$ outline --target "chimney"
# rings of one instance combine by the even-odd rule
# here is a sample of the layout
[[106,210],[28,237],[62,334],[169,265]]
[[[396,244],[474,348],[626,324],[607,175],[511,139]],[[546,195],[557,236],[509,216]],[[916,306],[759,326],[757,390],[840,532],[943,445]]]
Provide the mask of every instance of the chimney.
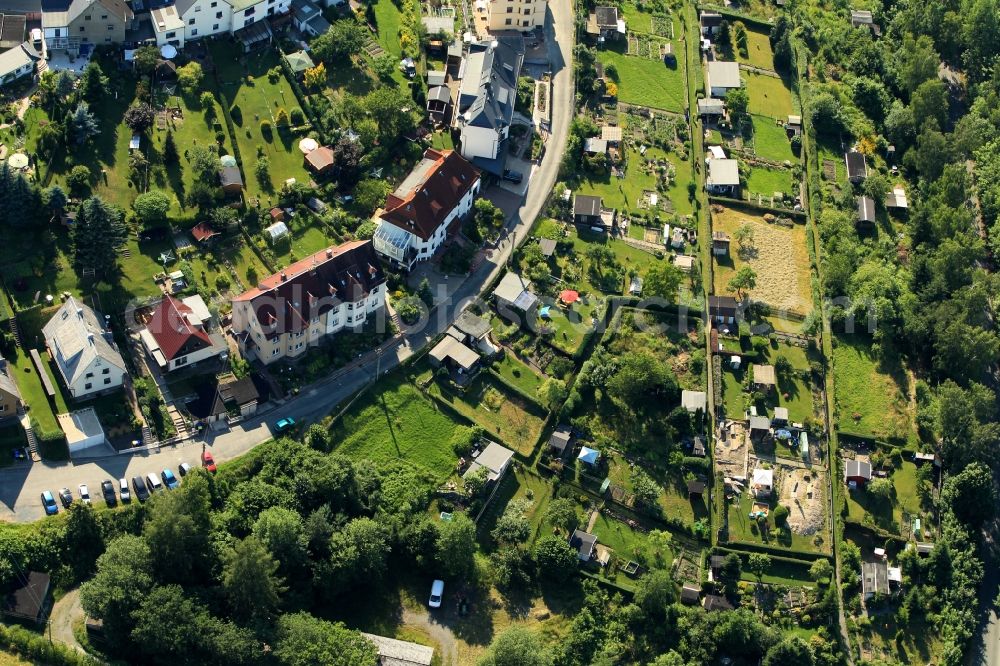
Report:
[[94,343],[94,334],[92,333],[88,333],[87,336],[88,341],[92,346]]
[[281,280],[283,282],[287,280],[287,276],[285,272],[283,270],[280,274],[280,282]]
[[83,310],[81,307],[77,307],[76,312],[79,318],[83,318]]
[[328,258],[332,258],[334,252],[332,247],[326,249],[326,257]]

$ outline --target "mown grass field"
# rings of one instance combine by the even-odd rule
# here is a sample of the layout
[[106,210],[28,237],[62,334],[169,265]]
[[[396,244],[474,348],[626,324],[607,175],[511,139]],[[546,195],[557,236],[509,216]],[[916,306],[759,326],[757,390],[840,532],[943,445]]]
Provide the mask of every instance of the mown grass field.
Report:
[[508,350],[501,361],[494,368],[498,373],[502,377],[527,395],[534,396],[544,380],[543,376],[533,368],[521,361]]
[[337,451],[358,459],[368,458],[376,462],[402,460],[428,472],[433,478],[440,481],[448,477],[456,465],[456,458],[450,446],[450,438],[459,424],[398,373],[384,378],[367,394],[359,399],[331,429],[332,440],[337,443]]
[[768,33],[754,29],[748,26],[747,28],[748,46],[748,56],[744,58],[737,52],[737,61],[759,68],[774,71],[773,52],[771,47]]
[[896,439],[915,441],[915,407],[909,396],[908,378],[903,368],[884,368],[872,354],[869,342],[860,336],[839,335],[834,338],[833,359],[835,411],[838,429],[862,436],[884,439]]
[[755,166],[751,170],[747,180],[747,189],[751,195],[759,194],[769,198],[777,192],[788,194],[794,194],[794,184],[791,171],[782,169]]
[[870,520],[877,527],[908,539],[913,538],[919,541],[927,540],[925,534],[913,535],[913,518],[920,517],[922,532],[934,531],[934,516],[930,506],[922,506],[918,493],[917,468],[915,464],[909,461],[903,461],[899,466],[893,469],[889,477],[893,487],[893,495],[890,501],[884,501],[876,498],[864,489],[856,489],[845,493],[847,500],[849,518],[855,522],[863,524]]
[[790,141],[784,127],[778,124],[775,119],[766,116],[754,115],[752,119],[754,132],[753,141],[754,150],[759,157],[776,162],[788,161],[796,163],[800,160],[792,150]]
[[598,52],[598,59],[606,66],[613,65],[617,71],[619,92],[618,97],[619,101],[629,104],[683,113],[685,105],[685,80],[680,57],[676,66],[668,67],[663,61],[644,57],[625,55],[623,42],[612,47],[620,50],[603,50]]
[[784,121],[788,115],[795,113],[794,103],[790,89],[783,79],[772,76],[743,71],[741,75],[745,80],[749,96],[749,113],[756,115],[761,115]]

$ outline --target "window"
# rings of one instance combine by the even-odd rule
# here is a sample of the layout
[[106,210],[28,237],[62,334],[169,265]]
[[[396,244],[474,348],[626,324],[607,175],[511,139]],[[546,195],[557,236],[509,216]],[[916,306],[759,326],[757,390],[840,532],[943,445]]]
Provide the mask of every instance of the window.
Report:
[[269,7],[267,10],[267,15],[270,16],[274,15],[274,7]]
[[92,384],[90,383],[86,383],[84,387],[88,391],[92,389]]
[[86,372],[85,378],[89,379],[93,377],[94,376],[92,372],[88,372],[87,374]]
[[167,39],[171,39],[175,37],[176,33],[174,32],[170,32],[165,34]]
[[513,7],[508,6],[506,9],[506,13],[511,14],[509,13],[513,13]]
[[280,352],[280,348],[275,348],[272,352],[272,354],[270,355],[274,356],[278,355]]
[[505,21],[505,25],[511,25],[512,23],[512,19],[508,18]]
[[104,384],[106,385],[110,385],[111,383],[111,379],[109,378],[105,378],[104,380]]
[[212,30],[214,31],[218,31],[219,29],[219,24],[213,24],[213,26]]
[[530,8],[526,8],[524,11],[524,15],[529,15],[531,14],[531,10]]
[[113,31],[114,29],[114,25],[112,24],[107,25],[108,31]]
[[201,7],[200,5],[196,5],[195,10],[194,10],[196,13],[201,11]]
[[181,357],[177,358],[174,363],[175,363],[175,366],[179,366],[184,365],[187,363],[186,355]]
[[[222,19],[222,12],[217,12],[216,15],[216,19]],[[216,24],[215,29],[219,28],[218,27]]]
[[105,14],[101,16],[101,20],[106,20],[108,19],[108,15],[106,14]]
[[216,8],[218,4],[217,2],[213,1],[210,5],[211,8]]
[[61,35],[60,33],[61,29],[57,28],[55,29],[54,30],[54,36],[56,37],[60,37]]
[[90,15],[86,15],[85,17],[85,21],[90,21],[92,17]]
[[195,20],[196,19],[192,18],[190,19],[189,20],[188,25],[193,25],[195,24]]
[[530,21],[528,20],[524,20],[522,25],[526,27],[530,25]]
[[80,26],[79,30],[80,32],[84,32],[85,31],[85,27],[84,26]]
[[197,29],[193,29],[191,32],[191,35],[192,37],[197,36],[198,32],[198,30]]
[[104,368],[102,371],[103,376],[104,375],[106,375],[110,374],[110,370],[109,368]]
[[253,15],[255,11],[255,7],[252,7],[246,10],[245,9],[244,16],[247,17],[251,16]]
[[6,411],[7,407],[5,404],[0,404],[0,413],[2,413]]

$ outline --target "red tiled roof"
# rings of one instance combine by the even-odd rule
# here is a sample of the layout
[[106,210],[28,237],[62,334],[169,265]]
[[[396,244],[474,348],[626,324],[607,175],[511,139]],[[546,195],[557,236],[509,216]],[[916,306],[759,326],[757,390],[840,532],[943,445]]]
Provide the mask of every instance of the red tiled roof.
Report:
[[427,178],[403,198],[391,194],[387,196],[385,209],[380,218],[426,240],[433,235],[445,218],[458,204],[479,179],[479,170],[454,150],[439,150],[427,148],[423,158],[435,160],[435,164],[428,173]]
[[273,207],[269,212],[271,219],[279,221],[284,219],[284,211],[279,207]]
[[334,164],[334,157],[332,149],[327,146],[321,146],[304,155],[308,167],[317,172],[321,172],[333,166]]
[[203,222],[200,222],[191,229],[192,235],[196,241],[201,242],[220,234],[209,225]]
[[258,286],[234,298],[234,302],[249,301],[260,325],[270,338],[290,331],[296,332],[305,329],[309,321],[345,301],[356,302],[362,299],[376,286],[386,281],[370,240],[358,240],[322,250],[287,267],[282,271],[263,279]]
[[208,335],[202,328],[191,325],[186,317],[193,311],[186,304],[166,294],[154,311],[147,325],[148,330],[159,346],[164,357],[168,360],[200,350],[213,344]]

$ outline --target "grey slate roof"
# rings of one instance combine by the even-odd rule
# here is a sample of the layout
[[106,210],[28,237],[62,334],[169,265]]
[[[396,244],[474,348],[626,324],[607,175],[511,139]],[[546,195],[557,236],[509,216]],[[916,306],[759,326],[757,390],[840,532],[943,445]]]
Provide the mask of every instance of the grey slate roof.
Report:
[[[492,42],[479,42],[470,45],[458,105],[458,110],[466,124],[476,127],[497,128],[509,126],[513,116],[516,99],[517,82],[524,59],[524,40],[519,34],[501,35]],[[474,89],[475,95],[469,93]]]
[[120,354],[104,337],[102,320],[94,310],[70,297],[42,329],[47,344],[67,383],[73,384],[85,373],[95,359],[100,358],[102,362],[121,369],[124,373],[126,367]]
[[492,330],[490,323],[486,320],[468,311],[464,311],[454,322],[454,326],[463,333],[477,339],[484,337]]

